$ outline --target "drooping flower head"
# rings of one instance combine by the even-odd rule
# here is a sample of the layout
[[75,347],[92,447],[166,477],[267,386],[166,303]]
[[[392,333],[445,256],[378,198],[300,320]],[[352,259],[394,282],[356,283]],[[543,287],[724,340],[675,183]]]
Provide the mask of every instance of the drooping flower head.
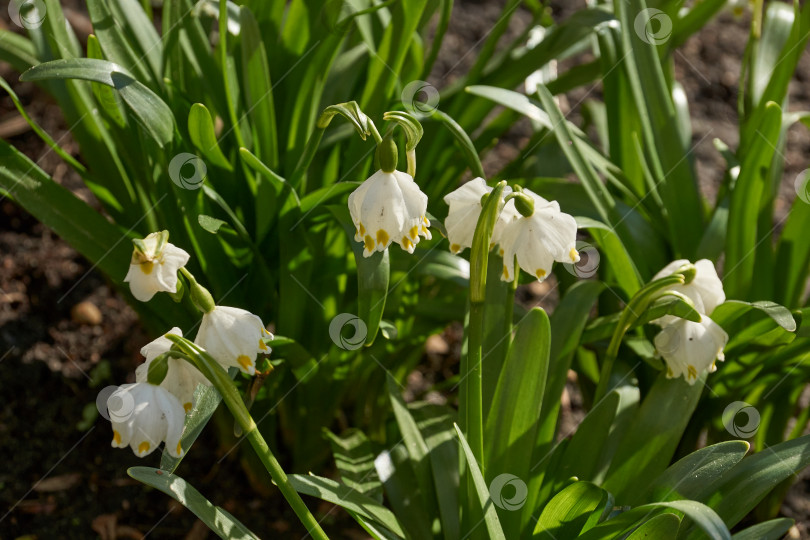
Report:
[[426,216],[428,199],[409,174],[400,171],[386,172],[380,169],[368,179],[351,194],[348,202],[352,219],[356,229],[355,240],[364,243],[364,256],[369,257],[376,251],[384,251],[393,242],[397,243],[405,250],[412,254],[421,237],[428,239],[432,238],[428,228],[430,223]]
[[150,233],[146,238],[134,241],[135,247],[128,272],[124,280],[130,284],[130,289],[134,297],[140,301],[149,301],[159,291],[174,293],[177,289],[177,273],[179,269],[185,266],[189,259],[188,253],[168,242],[168,231]]
[[656,350],[664,360],[667,366],[667,378],[673,378],[683,376],[691,386],[704,371],[714,372],[716,368],[716,361],[724,361],[724,355],[723,350],[728,341],[728,335],[723,329],[708,317],[703,315],[700,322],[695,322],[684,319],[678,319],[674,322],[666,324],[654,339]]
[[348,205],[356,231],[355,240],[364,244],[363,257],[369,257],[376,251],[384,251],[393,242],[397,243],[405,250],[412,254],[421,237],[428,239],[432,238],[429,229],[430,223],[426,216],[428,199],[409,174],[396,170],[397,160],[397,147],[389,133],[377,147],[377,157],[380,163],[380,169],[364,182],[349,196]]
[[[448,204],[449,210],[445,225],[451,252],[456,254],[471,246],[476,226],[482,210],[482,198],[491,192],[493,188],[489,187],[482,178],[478,177],[464,184],[444,197],[444,201]],[[507,224],[520,217],[512,200],[508,200],[504,206],[493,231],[491,243],[495,244],[499,243],[503,231]],[[511,192],[510,188],[506,187],[503,192],[507,194]]]
[[255,363],[258,354],[270,354],[270,348],[265,344],[264,339],[273,337],[271,333],[267,331],[259,317],[247,311],[238,308],[222,306],[216,306],[211,311],[204,314],[199,330],[195,339],[195,343],[203,348],[223,367],[237,367],[243,372],[252,375],[256,372]]
[[[180,401],[187,413],[191,410],[194,404],[194,391],[198,385],[211,386],[210,381],[195,367],[189,362],[181,358],[169,357],[168,362],[168,369],[165,377],[160,386],[166,389]],[[145,358],[145,362],[136,368],[136,382],[147,382],[149,365],[155,358],[171,349],[172,342],[163,335],[143,347],[140,352]],[[179,328],[175,327],[166,333],[182,336],[182,332]]]
[[[709,317],[716,308],[725,301],[725,295],[721,281],[712,262],[704,258],[694,263],[695,275],[688,283],[672,285],[664,289],[682,294],[691,300],[696,310],[701,316],[701,320],[697,322],[682,319],[673,315],[667,315],[651,321],[663,328],[654,339],[656,350],[667,364],[667,377],[677,377],[681,375],[692,385],[704,371],[714,372],[716,360],[724,360],[723,350],[729,339],[727,333]],[[654,281],[671,275],[684,266],[690,263],[687,259],[673,261],[654,276]]]
[[179,400],[163,387],[144,382],[121,385],[108,399],[107,404],[113,429],[112,446],[119,449],[129,445],[137,456],[143,457],[154,451],[164,441],[168,453],[175,457],[182,457],[181,438],[184,424],[185,412]]
[[556,201],[549,201],[527,189],[522,189],[521,193],[522,199],[515,199],[519,217],[507,223],[504,228],[499,241],[503,251],[504,267],[501,279],[505,281],[512,281],[515,277],[514,261],[516,256],[519,267],[536,277],[539,281],[543,281],[550,273],[554,261],[566,263],[574,263],[579,261],[580,257],[576,249],[576,239],[577,225],[575,220],[571,215],[561,212],[559,205]]
[[[711,315],[715,308],[724,302],[726,298],[721,281],[712,262],[707,259],[701,259],[693,264],[696,270],[694,278],[688,283],[681,285],[673,285],[666,288],[687,296],[693,303],[696,311],[702,314]],[[671,275],[680,268],[691,263],[685,259],[672,261],[654,276],[653,281]],[[663,325],[674,321],[678,318],[669,314],[652,322],[656,324]]]

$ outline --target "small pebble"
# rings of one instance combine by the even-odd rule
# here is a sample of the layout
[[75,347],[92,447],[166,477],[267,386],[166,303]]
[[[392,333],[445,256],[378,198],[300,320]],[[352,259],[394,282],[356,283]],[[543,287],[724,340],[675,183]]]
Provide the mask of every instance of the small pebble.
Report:
[[99,325],[102,321],[102,314],[98,307],[89,301],[84,301],[75,305],[71,310],[71,318],[75,323],[85,325]]

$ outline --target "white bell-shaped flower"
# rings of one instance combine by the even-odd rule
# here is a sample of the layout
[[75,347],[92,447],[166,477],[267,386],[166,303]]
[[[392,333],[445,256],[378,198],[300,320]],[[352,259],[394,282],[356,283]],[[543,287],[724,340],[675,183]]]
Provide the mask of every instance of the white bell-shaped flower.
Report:
[[[464,184],[444,197],[444,201],[448,204],[449,210],[445,225],[451,252],[456,254],[471,246],[474,234],[482,209],[482,197],[494,189],[488,186],[482,178],[478,177]],[[520,215],[515,208],[514,203],[511,199],[504,206],[495,225],[490,243],[495,244],[499,243],[501,235],[507,224],[519,218]],[[504,196],[512,192],[507,186],[504,190]]]
[[376,251],[384,251],[392,242],[396,242],[405,250],[412,254],[421,237],[428,239],[432,238],[429,229],[430,223],[426,216],[428,198],[419,188],[411,176],[404,172],[394,170],[390,172],[378,170],[349,196],[348,203],[352,219],[356,229],[355,240],[364,243],[364,257],[369,257]]
[[256,372],[255,365],[257,354],[269,354],[272,350],[265,344],[264,339],[273,337],[271,333],[267,331],[259,317],[247,311],[238,308],[222,306],[217,306],[211,311],[204,314],[195,342],[203,348],[223,367],[237,367],[243,372],[252,375]]
[[[695,276],[690,283],[682,285],[675,285],[666,288],[686,296],[692,301],[697,312],[701,314],[711,315],[715,308],[724,302],[726,298],[721,281],[712,262],[707,259],[701,259],[694,263],[696,270]],[[669,276],[684,265],[689,264],[688,260],[683,259],[674,261],[666,266],[654,276],[654,280]],[[671,315],[667,315],[651,322],[662,326],[678,321],[678,317]]]
[[189,259],[189,254],[185,251],[168,242],[168,233],[164,231],[150,234],[139,242],[134,251],[129,269],[124,281],[129,283],[131,292],[136,299],[143,302],[149,301],[158,292],[164,292],[175,293],[177,288],[177,273],[179,269],[185,266]]
[[533,212],[528,217],[520,214],[518,218],[506,224],[499,240],[503,253],[504,265],[501,280],[512,281],[515,277],[514,261],[516,256],[519,267],[536,277],[539,281],[543,281],[550,273],[554,261],[566,263],[576,263],[581,259],[576,249],[577,223],[571,215],[561,212],[557,201],[549,201],[527,189],[523,189],[522,193],[530,197],[534,204]]
[[[169,358],[166,376],[160,385],[180,400],[186,412],[190,412],[194,404],[194,392],[198,385],[211,386],[210,381],[194,366],[189,362],[181,358]],[[158,356],[170,350],[173,343],[163,335],[143,347],[140,352],[145,358],[145,362],[136,368],[136,382],[147,382],[149,364]],[[167,334],[182,336],[182,332],[178,327],[174,327]]]
[[704,315],[699,323],[683,319],[679,319],[664,326],[654,339],[657,353],[663,358],[667,366],[667,378],[673,378],[683,376],[691,386],[704,371],[712,372],[716,370],[716,361],[724,361],[723,350],[728,341],[728,335],[722,328],[708,317]]
[[185,413],[180,401],[164,388],[144,382],[121,385],[108,399],[107,404],[113,429],[112,446],[119,449],[129,445],[137,456],[143,457],[151,453],[165,440],[168,453],[176,458],[182,456],[181,438],[184,425]]

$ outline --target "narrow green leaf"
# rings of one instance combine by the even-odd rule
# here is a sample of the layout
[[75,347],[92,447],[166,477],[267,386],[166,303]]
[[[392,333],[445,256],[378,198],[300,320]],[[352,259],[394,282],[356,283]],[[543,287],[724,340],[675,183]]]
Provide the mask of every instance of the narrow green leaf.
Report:
[[135,52],[139,63],[146,63],[159,86],[162,81],[163,72],[162,59],[162,44],[153,22],[144,10],[143,5],[136,0],[113,0],[108,3],[117,24],[122,25],[125,35],[129,40],[129,44]]
[[54,79],[79,79],[97,82],[115,88],[134,114],[140,124],[155,140],[159,145],[164,146],[172,140],[174,133],[174,119],[172,111],[160,97],[138,81],[122,66],[105,60],[82,58],[57,60],[40,64],[23,73],[19,80],[28,81],[36,81]]
[[177,468],[205,427],[222,400],[221,396],[214,386],[200,386],[194,391],[194,406],[191,412],[186,415],[181,445],[185,452],[181,458],[172,457],[165,449],[161,456],[160,468],[172,474]]
[[392,532],[400,537],[405,537],[405,533],[397,518],[392,512],[370,497],[366,496],[343,484],[324,478],[312,475],[301,475],[293,474],[288,477],[292,485],[299,493],[319,498],[346,509],[387,528]]
[[35,46],[28,38],[5,29],[0,29],[0,60],[7,62],[13,66],[15,70],[22,72],[39,63]]
[[364,246],[362,242],[357,242],[354,238],[356,231],[346,206],[330,206],[329,209],[344,228],[352,248],[357,266],[358,286],[358,315],[366,323],[367,336],[365,342],[366,347],[372,345],[376,337],[382,317],[388,292],[388,287],[390,275],[390,262],[388,250],[373,253],[370,257],[363,257]]
[[468,471],[472,478],[486,527],[490,540],[497,540],[506,538],[501,526],[494,504],[490,497],[489,489],[472,452],[458,425],[454,425],[455,429],[466,460]]
[[474,177],[478,177],[485,178],[485,174],[478,154],[472,141],[460,125],[448,115],[440,110],[436,109],[432,114],[434,118],[438,119],[452,134],[460,146],[463,153],[467,159],[467,163]]
[[207,215],[201,214],[198,217],[198,222],[201,227],[205,230],[213,234],[217,234],[222,226],[227,224],[227,222]]
[[660,515],[653,517],[634,530],[627,538],[627,540],[649,540],[653,539],[658,540],[676,540],[681,522],[680,518],[674,514],[670,513],[665,513]]
[[17,95],[4,78],[0,77],[0,88],[6,91],[20,114],[36,134],[61,158],[83,176],[87,173],[85,167],[58,145],[48,133],[43,130],[29,115],[21,103]]
[[616,390],[608,394],[593,407],[584,418],[571,439],[559,465],[554,472],[554,476],[548,480],[556,479],[555,487],[561,486],[567,478],[575,477],[584,481],[593,481],[601,458],[605,450],[607,439],[620,402],[620,395]]
[[[613,278],[622,288],[629,297],[639,290],[643,284],[639,271],[631,255],[613,228],[599,221],[579,216],[576,218],[578,227],[588,230],[597,242],[603,253],[605,262],[611,269]],[[586,269],[591,269],[595,273],[602,261],[602,255],[598,252],[585,252],[590,257],[600,257],[593,261],[589,260]]]
[[604,503],[608,496],[606,492],[597,486],[589,482],[576,481],[555,496],[544,508],[534,529],[533,538],[552,540],[560,538],[577,538],[593,512],[601,513]]
[[373,452],[371,443],[362,431],[353,428],[345,431],[339,436],[324,428],[324,435],[329,439],[336,465],[340,473],[342,482],[349,487],[381,503],[382,499],[382,485],[374,467],[375,456]]
[[807,242],[807,232],[810,228],[810,197],[810,183],[805,179],[803,187],[805,191],[804,197],[796,197],[790,210],[779,240],[775,265],[776,277],[775,284],[776,300],[781,302],[788,306],[795,307],[801,305],[810,269],[810,242]]
[[589,540],[621,538],[638,526],[637,522],[648,518],[661,510],[675,510],[684,514],[692,520],[702,531],[700,538],[705,539],[707,535],[711,540],[731,540],[731,534],[726,526],[717,514],[710,507],[694,501],[682,500],[684,501],[658,502],[637,507],[621,513],[589,530],[578,538],[581,540]]
[[207,108],[202,103],[195,103],[190,110],[188,120],[188,128],[190,137],[193,144],[202,154],[208,162],[230,171],[234,170],[232,166],[221,150],[215,134],[213,121]]
[[[618,503],[623,504],[635,491],[648,489],[650,484],[667,466],[674,453],[703,389],[703,379],[699,378],[695,385],[690,385],[681,378],[667,379],[665,373],[661,372],[634,417],[614,456],[603,487],[615,495]],[[667,422],[661,422],[661,411],[667,411]]]
[[[87,0],[87,8],[95,33],[98,38],[106,57],[135,75],[133,79],[144,82],[154,88],[160,74],[156,72],[150,72],[149,63],[153,58],[152,53],[147,58],[148,62],[142,62],[140,57],[132,48],[126,37],[126,32],[120,27],[120,21],[115,20],[107,2],[100,0]],[[126,22],[137,14],[127,14]],[[136,8],[143,17],[143,9],[138,5]]]
[[733,535],[732,540],[781,540],[794,524],[794,520],[787,518],[779,518],[757,524],[747,528]]
[[791,312],[783,306],[771,301],[767,300],[752,302],[748,302],[737,300],[727,300],[712,312],[711,317],[716,323],[722,326],[728,326],[734,321],[752,310],[758,310],[770,317],[773,321],[785,330],[789,332],[795,332],[797,328],[796,322]]
[[743,460],[724,476],[724,484],[706,501],[729,526],[734,526],[750,511],[775,487],[781,482],[802,470],[810,464],[810,434],[772,446]]
[[688,149],[682,145],[682,138],[678,128],[678,116],[672,96],[672,91],[668,84],[655,40],[643,39],[643,33],[634,31],[636,21],[646,16],[644,10],[648,8],[644,0],[613,0],[614,10],[621,22],[624,54],[622,58],[643,127],[642,131],[649,155],[659,157],[660,162],[651,167],[658,183],[658,191],[668,216],[667,223],[671,241],[676,253],[690,258],[697,248],[703,233],[703,213],[695,175],[688,157]]
[[429,450],[413,418],[408,410],[402,397],[397,383],[391,374],[387,372],[386,377],[389,398],[403,442],[409,456],[422,499],[429,509],[435,502],[435,495],[433,487],[433,482],[428,454]]
[[533,451],[529,478],[527,482],[529,488],[526,502],[521,513],[521,530],[525,531],[533,522],[533,514],[545,499],[540,499],[543,485],[550,491],[551,482],[544,481],[556,467],[550,468],[552,460],[549,456],[553,450],[559,415],[560,401],[574,353],[579,346],[580,337],[596,300],[605,287],[601,282],[590,280],[582,280],[572,286],[562,298],[550,319],[551,335],[550,357],[546,387],[544,393],[540,419]]
[[459,459],[458,445],[453,425],[455,414],[450,408],[421,402],[408,406],[428,447],[434,479],[436,494],[438,500],[442,531],[446,540],[454,540],[460,537],[459,508]]
[[631,495],[630,503],[639,503],[647,501],[664,501],[678,499],[687,499],[702,501],[714,490],[724,474],[744,458],[750,446],[746,441],[727,441],[700,449],[684,457],[669,467],[656,479],[645,493],[639,492]]
[[[121,98],[116,93],[114,89],[106,85],[95,82],[91,82],[91,87],[96,98],[101,107],[118,126],[123,128],[127,125],[125,112],[120,102]],[[103,53],[95,35],[89,34],[87,44],[87,57],[94,59],[104,59]]]
[[223,539],[232,539],[236,540],[247,539],[258,540],[258,536],[253,533],[227,511],[209,502],[202,494],[180,477],[165,471],[148,467],[132,467],[127,470],[129,476],[170,496],[192,512],[212,530]]
[[[544,398],[549,361],[549,353],[552,338],[548,316],[540,307],[531,310],[517,326],[517,330],[501,372],[486,422],[484,439],[488,446],[485,452],[487,459],[487,478],[491,480],[503,474],[509,474],[526,483],[532,464],[532,454],[537,436],[538,423]],[[521,528],[521,513],[507,509],[499,512],[506,536],[510,538],[519,536]]]
[[273,168],[278,167],[278,138],[276,130],[276,118],[271,77],[266,50],[259,25],[248,6],[242,6],[240,11],[243,88],[245,103],[252,125],[255,130],[255,147],[259,158],[267,163],[268,167]]
[[772,102],[765,106],[760,123],[752,127],[757,133],[746,153],[740,156],[742,160],[739,176],[731,194],[727,232],[725,274],[723,280],[727,295],[734,298],[746,298],[752,292],[755,282],[769,282],[766,286],[773,286],[765,277],[754,278],[757,247],[761,242],[769,242],[771,229],[758,230],[760,203],[768,190],[767,173],[775,153],[779,138],[782,118],[782,111],[776,103]]

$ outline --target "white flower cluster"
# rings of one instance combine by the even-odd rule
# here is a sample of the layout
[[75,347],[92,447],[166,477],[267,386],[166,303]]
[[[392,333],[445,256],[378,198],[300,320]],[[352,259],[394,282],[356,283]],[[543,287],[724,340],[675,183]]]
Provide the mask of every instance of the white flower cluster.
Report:
[[[716,307],[725,302],[725,295],[721,281],[712,262],[706,259],[695,262],[696,273],[691,282],[683,285],[674,285],[666,289],[685,295],[692,301],[701,318],[700,322],[695,322],[668,315],[652,321],[663,329],[655,336],[654,341],[657,353],[663,358],[667,366],[667,376],[671,378],[683,376],[689,384],[693,384],[704,371],[712,372],[716,371],[716,361],[724,361],[723,350],[728,341],[728,334],[709,317]],[[676,260],[669,264],[656,274],[653,279],[660,279],[671,275],[690,261],[684,260]]]
[[[159,386],[148,382],[149,365],[160,356],[171,351],[173,343],[165,336],[170,334],[182,337],[182,331],[176,327],[140,349],[146,361],[136,369],[136,383],[121,385],[108,399],[107,404],[113,429],[112,447],[130,446],[137,456],[146,456],[152,452],[164,441],[169,454],[176,457],[182,456],[181,438],[186,414],[193,410],[195,389],[200,385],[210,386],[210,382],[195,366],[179,355],[168,357],[166,374]],[[250,375],[255,374],[257,355],[271,353],[265,341],[272,338],[259,317],[247,311],[233,307],[213,306],[204,314],[194,342],[214,358],[224,369],[235,367]],[[137,243],[126,279],[135,298],[147,302],[159,291],[174,293],[178,290],[178,273],[190,259],[188,253],[168,242],[168,233],[152,233]],[[192,286],[199,287],[191,278]]]
[[[499,245],[499,254],[505,259],[501,280],[511,281],[516,278],[515,258],[519,266],[542,282],[550,274],[553,262],[575,263],[580,260],[576,247],[577,223],[571,215],[562,212],[557,201],[549,201],[527,189],[522,189],[521,193],[531,198],[534,208],[530,215],[525,216],[516,208],[514,199],[507,200],[494,227],[491,243]],[[482,208],[482,198],[493,190],[480,178],[475,178],[444,197],[444,201],[449,205],[449,212],[445,223],[451,251],[456,254],[471,246],[474,233]]]

